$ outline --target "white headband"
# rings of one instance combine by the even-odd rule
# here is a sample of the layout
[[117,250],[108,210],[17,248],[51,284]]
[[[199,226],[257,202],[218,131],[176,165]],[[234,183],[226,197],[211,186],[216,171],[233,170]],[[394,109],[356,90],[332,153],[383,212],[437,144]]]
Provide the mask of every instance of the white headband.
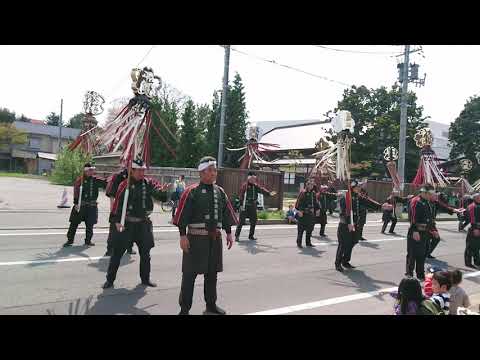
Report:
[[147,166],[143,165],[142,166],[137,164],[134,162],[132,162],[132,169],[146,169],[146,167]]
[[93,166],[91,167],[84,167],[84,171],[93,170],[94,170],[97,168]]
[[198,167],[198,171],[202,171],[206,169],[210,166],[214,166],[216,169],[216,161],[212,160],[211,160],[207,162],[200,163]]

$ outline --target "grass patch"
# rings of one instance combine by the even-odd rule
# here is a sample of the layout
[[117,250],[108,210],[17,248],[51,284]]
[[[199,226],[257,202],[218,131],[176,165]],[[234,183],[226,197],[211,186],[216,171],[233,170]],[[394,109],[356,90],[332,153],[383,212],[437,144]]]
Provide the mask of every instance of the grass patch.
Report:
[[36,175],[30,174],[21,173],[9,172],[0,172],[0,177],[8,177],[23,178],[38,179],[42,179],[47,180],[45,176]]
[[281,210],[277,210],[275,211],[259,211],[257,217],[262,220],[281,220],[285,219],[285,215],[283,211]]

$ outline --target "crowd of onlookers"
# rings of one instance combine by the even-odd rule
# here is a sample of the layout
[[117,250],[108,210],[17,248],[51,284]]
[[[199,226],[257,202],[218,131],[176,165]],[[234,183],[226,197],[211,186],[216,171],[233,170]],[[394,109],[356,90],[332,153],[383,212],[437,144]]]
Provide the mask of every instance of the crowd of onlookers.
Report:
[[397,290],[389,294],[395,299],[394,310],[395,315],[457,315],[458,308],[468,308],[471,306],[469,297],[460,285],[462,281],[462,272],[459,270],[447,271],[432,267],[427,275],[423,284],[423,290],[420,282],[416,278],[408,277],[404,278],[400,283]]

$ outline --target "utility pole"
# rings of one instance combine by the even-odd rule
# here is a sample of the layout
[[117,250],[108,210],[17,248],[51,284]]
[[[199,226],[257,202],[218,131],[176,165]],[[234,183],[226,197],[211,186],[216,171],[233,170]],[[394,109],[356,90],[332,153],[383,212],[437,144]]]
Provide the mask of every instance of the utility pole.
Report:
[[58,141],[59,141],[58,148],[58,152],[59,154],[61,150],[61,146],[62,130],[62,126],[63,108],[63,99],[61,99],[61,107],[60,111],[59,126],[59,137]]
[[405,169],[406,138],[407,124],[407,107],[408,79],[409,60],[410,46],[405,44],[403,68],[403,71],[400,71],[400,82],[402,82],[402,89],[400,115],[400,125],[399,148],[399,161],[398,159],[399,171],[398,171],[400,182],[400,189],[403,193],[404,189]]
[[400,181],[400,190],[404,192],[405,176],[405,168],[407,128],[407,114],[408,106],[407,102],[408,94],[408,83],[411,82],[418,86],[423,86],[425,82],[426,74],[425,74],[423,79],[420,79],[418,75],[419,65],[414,63],[415,64],[409,64],[410,56],[409,58],[410,53],[415,53],[419,52],[424,58],[422,46],[417,49],[410,51],[410,45],[405,45],[404,54],[403,53],[404,59],[403,63],[398,64],[397,68],[399,69],[399,80],[402,85],[401,103],[400,112],[400,125],[399,148],[398,173]]
[[223,166],[224,140],[224,136],[225,120],[227,104],[228,86],[229,63],[230,53],[230,45],[224,45],[225,50],[224,63],[223,89],[222,94],[221,108],[220,129],[219,139],[218,156],[218,166],[219,168]]

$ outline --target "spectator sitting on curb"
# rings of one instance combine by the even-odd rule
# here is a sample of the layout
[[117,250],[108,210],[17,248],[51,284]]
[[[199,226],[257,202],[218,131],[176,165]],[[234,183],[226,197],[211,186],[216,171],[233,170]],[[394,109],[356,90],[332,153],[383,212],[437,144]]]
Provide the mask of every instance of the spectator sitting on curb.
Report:
[[451,270],[450,275],[452,286],[450,289],[450,315],[457,315],[457,309],[460,307],[467,308],[471,306],[469,298],[464,289],[459,286],[462,281],[462,273],[459,269],[452,271]]
[[295,210],[293,204],[291,204],[289,205],[289,209],[286,213],[286,219],[287,219],[289,224],[295,224],[297,223],[297,219],[295,217]]
[[390,294],[396,301],[394,307],[394,311],[395,315],[417,315],[422,302],[424,299],[422,292],[421,286],[418,280],[414,278],[407,277],[402,280],[399,285],[398,290],[390,293]]

